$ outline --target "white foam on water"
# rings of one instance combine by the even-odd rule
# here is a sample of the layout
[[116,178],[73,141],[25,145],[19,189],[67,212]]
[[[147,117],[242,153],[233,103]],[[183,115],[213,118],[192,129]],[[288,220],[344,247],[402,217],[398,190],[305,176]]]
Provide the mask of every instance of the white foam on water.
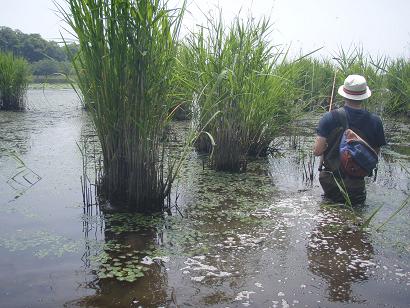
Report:
[[196,282],[200,282],[204,280],[205,278],[205,276],[198,276],[194,277],[191,277],[191,280]]
[[244,290],[246,291],[242,291],[237,294],[235,298],[235,301],[240,301],[245,299],[249,300],[251,294],[255,294],[256,293],[252,291],[248,291]]

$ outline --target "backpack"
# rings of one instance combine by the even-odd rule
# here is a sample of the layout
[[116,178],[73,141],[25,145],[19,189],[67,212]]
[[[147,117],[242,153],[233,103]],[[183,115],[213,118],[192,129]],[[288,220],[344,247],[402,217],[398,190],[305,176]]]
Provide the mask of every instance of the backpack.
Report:
[[363,177],[371,175],[374,168],[376,168],[378,161],[378,155],[368,143],[349,127],[346,116],[346,112],[343,107],[331,112],[342,126],[335,129],[328,137],[328,142],[331,146],[329,148],[324,154],[324,165],[326,169],[335,173],[336,172],[340,171],[345,175],[352,177]]

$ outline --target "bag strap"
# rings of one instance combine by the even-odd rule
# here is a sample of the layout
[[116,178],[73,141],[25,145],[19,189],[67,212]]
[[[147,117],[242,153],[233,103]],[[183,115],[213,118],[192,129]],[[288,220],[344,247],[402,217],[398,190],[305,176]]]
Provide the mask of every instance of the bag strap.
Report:
[[349,128],[349,124],[347,120],[347,118],[346,111],[344,107],[342,107],[335,110],[335,114],[336,118],[339,123],[343,128],[345,130]]

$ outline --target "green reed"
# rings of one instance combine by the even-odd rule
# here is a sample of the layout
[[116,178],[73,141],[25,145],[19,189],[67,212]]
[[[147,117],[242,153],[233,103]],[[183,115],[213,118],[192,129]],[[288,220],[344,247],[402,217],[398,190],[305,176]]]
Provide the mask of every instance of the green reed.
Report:
[[315,108],[325,101],[329,103],[332,89],[334,73],[336,68],[328,59],[318,59],[311,57],[304,57],[293,61],[288,61],[280,65],[280,70],[289,70],[290,73],[289,78],[294,84],[294,88],[298,91],[297,97],[306,104],[305,108]]
[[153,212],[163,210],[164,200],[170,193],[172,183],[180,166],[179,158],[174,159],[169,156],[162,140],[164,129],[168,124],[172,116],[170,111],[175,104],[172,93],[172,71],[174,67],[177,48],[177,40],[185,5],[180,9],[168,10],[166,2],[158,0],[114,0],[110,1],[98,0],[67,0],[69,11],[59,7],[60,12],[80,43],[79,55],[72,59],[85,104],[93,120],[101,144],[103,157],[103,167],[102,190],[105,198],[115,205],[124,206],[140,212]]
[[[246,170],[247,154],[259,155],[267,148],[282,124],[289,121],[293,110],[292,106],[293,94],[288,80],[282,76],[274,75],[274,65],[278,62],[281,55],[280,51],[273,47],[268,40],[270,33],[270,25],[269,20],[264,19],[257,21],[251,18],[245,19],[237,18],[227,26],[223,23],[222,12],[218,16],[208,17],[206,25],[199,27],[188,36],[184,43],[183,52],[179,60],[178,72],[179,79],[185,90],[186,100],[192,100],[193,120],[207,121],[206,113],[212,115],[214,111],[220,111],[218,117],[212,122],[208,128],[209,133],[213,136],[216,144],[211,157],[211,165],[215,170],[237,171]],[[204,135],[198,141],[196,145],[199,151],[211,152],[211,147],[208,136]]]
[[29,78],[29,67],[27,61],[10,53],[4,53],[0,52],[0,110],[22,110],[25,106],[25,94],[28,86]]
[[388,64],[386,74],[386,86],[389,91],[389,98],[388,103],[386,107],[387,112],[391,114],[396,114],[410,112],[410,61],[400,58],[392,61]]

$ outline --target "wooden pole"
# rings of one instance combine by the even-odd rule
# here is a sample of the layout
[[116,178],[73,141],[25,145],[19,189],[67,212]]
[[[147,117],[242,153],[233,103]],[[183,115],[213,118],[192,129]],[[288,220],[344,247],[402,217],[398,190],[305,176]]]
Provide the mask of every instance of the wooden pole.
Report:
[[[335,84],[337,72],[335,69],[335,73],[334,75],[332,88],[330,101],[329,106],[329,113],[332,109],[332,106],[334,94]],[[318,166],[318,171],[321,171],[322,169],[323,164],[324,160],[324,155],[322,154],[320,158],[319,167]]]
[[334,95],[335,83],[336,79],[337,71],[335,71],[333,82],[331,95],[329,107],[329,113],[332,109],[332,104]]

